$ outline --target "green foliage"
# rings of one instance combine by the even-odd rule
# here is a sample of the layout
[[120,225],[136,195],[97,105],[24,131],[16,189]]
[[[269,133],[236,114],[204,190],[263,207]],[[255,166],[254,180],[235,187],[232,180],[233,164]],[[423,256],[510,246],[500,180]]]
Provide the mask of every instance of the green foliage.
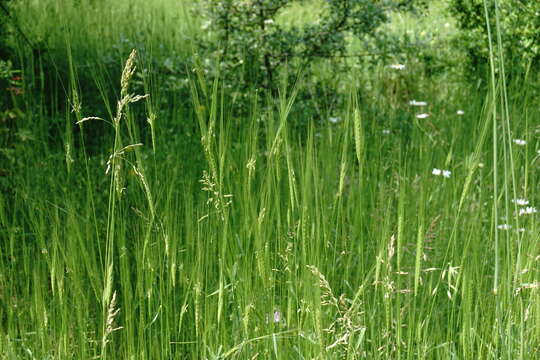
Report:
[[[532,124],[538,124],[537,103],[527,101],[530,88],[521,85],[518,100],[509,104],[516,115],[511,130],[499,125],[501,133],[489,138],[494,103],[486,111],[483,93],[444,81],[411,96],[428,103],[422,109],[412,106],[393,109],[383,96],[374,96],[380,103],[358,96],[354,86],[346,103],[337,109],[335,121],[300,134],[290,128],[302,115],[292,113],[294,97],[282,97],[276,108],[252,105],[249,117],[234,117],[218,82],[199,85],[208,91],[193,92],[193,115],[176,112],[171,120],[178,123],[199,120],[198,147],[175,140],[157,117],[155,152],[150,138],[143,138],[134,113],[123,106],[134,100],[135,88],[127,88],[128,75],[136,77],[132,64],[125,71],[122,109],[103,120],[80,117],[94,114],[65,109],[66,124],[79,122],[81,139],[87,138],[90,128],[103,122],[109,132],[98,155],[70,146],[66,135],[65,157],[50,145],[47,135],[38,132],[36,141],[28,140],[14,153],[25,166],[16,167],[11,197],[0,191],[0,319],[1,359],[381,359],[493,359],[520,359],[524,349],[540,349],[540,310],[538,304],[538,214],[520,216],[511,198],[523,197],[538,207],[538,146]],[[415,77],[408,67],[391,73],[396,94],[410,81],[426,81]],[[35,107],[32,125],[50,122],[50,117]],[[433,175],[434,168],[451,170],[450,178]],[[526,147],[510,142],[510,135],[528,140]],[[390,70],[383,66],[375,75],[387,76]],[[501,237],[500,249],[493,246],[496,235]],[[432,114],[425,120],[415,117],[420,113]],[[493,207],[506,217],[503,225]],[[146,103],[157,94],[151,88]],[[454,89],[448,96],[440,96],[445,89]],[[493,140],[501,147],[489,151]],[[494,273],[499,277],[494,292]]]
[[14,69],[11,61],[7,61],[0,59],[0,189],[3,191],[10,188],[10,184],[8,180],[14,166],[17,162],[16,151],[16,143],[19,141],[25,142],[24,132],[18,132],[15,125],[17,120],[23,116],[23,114],[18,105],[18,99],[23,93],[22,77],[20,75],[20,71]]
[[302,25],[294,25],[287,27],[279,23],[278,18],[287,8],[297,1],[285,0],[262,1],[258,0],[222,0],[218,1],[206,0],[206,7],[209,18],[206,26],[217,34],[216,41],[210,47],[211,52],[221,61],[221,70],[225,77],[233,75],[236,80],[241,79],[244,84],[274,90],[276,73],[282,65],[304,67],[316,58],[330,58],[345,55],[348,35],[363,38],[372,34],[379,26],[388,21],[387,12],[403,4],[397,2],[354,0],[349,1],[337,0],[328,0],[324,2],[318,18],[315,22]]
[[[496,14],[498,10],[499,18],[500,32],[505,58],[515,64],[512,70],[520,70],[529,65],[536,67],[540,64],[540,17],[540,2],[525,0],[509,0],[497,2],[487,0],[487,9],[492,33],[496,27]],[[466,47],[473,70],[477,70],[488,63],[489,53],[488,36],[484,0],[452,0],[449,8],[452,15],[456,18],[459,28],[463,30],[463,34],[460,40]]]
[[8,4],[10,0],[0,0],[0,58],[5,58],[7,54],[7,37],[8,33],[7,29],[8,21],[10,17],[8,10]]
[[[208,81],[200,70],[190,98],[175,90],[174,100],[163,102],[164,87],[184,78],[182,58],[171,55],[174,42],[160,50],[160,39],[144,41],[151,63],[143,56],[114,71],[110,67],[136,37],[121,37],[119,28],[144,27],[130,15],[141,9],[118,6],[142,0],[118,0],[113,7],[117,23],[109,27],[108,11],[90,13],[90,5],[110,2],[81,0],[78,13],[68,0],[25,1],[45,11],[44,2],[73,17],[33,16],[40,11],[22,11],[29,20],[47,22],[29,37],[36,40],[50,34],[47,58],[67,57],[54,65],[71,64],[62,88],[49,91],[39,83],[50,84],[40,57],[20,55],[23,80],[13,79],[13,67],[3,66],[3,78],[23,84],[1,84],[0,91],[13,85],[24,88],[24,94],[8,93],[11,103],[25,112],[12,122],[17,127],[10,150],[16,167],[0,159],[10,186],[0,193],[0,359],[412,359],[538,359],[540,348],[540,327],[538,247],[539,160],[537,92],[526,80],[508,88],[508,102],[502,90],[490,97],[460,80],[426,73],[439,71],[438,58],[426,67],[428,56],[445,54],[429,47],[438,34],[410,38],[411,52],[391,60],[405,66],[389,68],[385,60],[334,76],[339,58],[311,63],[311,59],[295,59],[311,64],[309,77],[268,107],[253,91],[241,117],[234,114],[234,82]],[[314,124],[305,109],[327,115],[326,124]],[[299,93],[312,95],[311,107],[299,108]],[[102,97],[87,92],[88,82],[96,82]],[[149,24],[156,33],[167,34],[165,24]],[[344,99],[336,104],[327,101],[338,91]],[[103,57],[91,58],[91,49],[102,49]],[[101,110],[95,113],[89,104],[100,100]],[[305,130],[293,128],[302,121],[310,121]],[[116,52],[109,51],[112,40],[120,41]],[[526,208],[516,203],[517,198],[530,202]],[[66,18],[80,27],[64,27]],[[196,124],[199,130],[187,133],[190,124]],[[156,69],[169,79],[165,84]]]

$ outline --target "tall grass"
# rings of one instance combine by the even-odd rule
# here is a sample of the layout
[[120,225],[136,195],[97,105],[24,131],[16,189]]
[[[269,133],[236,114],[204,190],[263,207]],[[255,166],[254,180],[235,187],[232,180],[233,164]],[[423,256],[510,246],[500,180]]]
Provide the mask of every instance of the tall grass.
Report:
[[[401,75],[382,77],[381,84],[395,86],[398,95],[388,95],[382,85],[372,87],[374,96],[363,96],[360,74],[352,74],[343,105],[334,115],[339,121],[294,128],[293,106],[304,81],[295,78],[281,87],[279,99],[252,97],[248,114],[239,119],[220,80],[209,82],[200,69],[190,80],[192,112],[162,112],[157,106],[160,94],[150,79],[143,77],[145,93],[136,96],[133,81],[140,70],[135,52],[131,53],[118,80],[118,102],[111,102],[103,90],[104,116],[86,113],[76,66],[69,67],[68,104],[62,116],[62,151],[51,145],[47,134],[39,133],[16,148],[22,163],[13,174],[14,191],[0,194],[0,359],[63,359],[292,359],[440,359],[537,358],[540,335],[540,302],[538,298],[538,216],[512,200],[525,197],[533,208],[538,201],[538,145],[534,137],[538,119],[525,78],[519,87],[504,83],[504,73],[494,39],[491,88],[487,95],[469,87],[442,87],[449,99],[441,99],[430,83],[412,96],[429,103],[425,109],[407,105]],[[169,122],[191,122],[197,125],[196,141],[186,133],[177,142],[163,125],[161,116],[170,116]],[[87,146],[94,125],[108,129],[99,151]],[[29,113],[40,101],[29,98],[26,112],[42,125],[49,119],[46,112]],[[99,89],[108,77],[97,69],[96,80]],[[436,175],[435,169],[450,170],[450,176]],[[515,139],[528,140],[522,147]]]

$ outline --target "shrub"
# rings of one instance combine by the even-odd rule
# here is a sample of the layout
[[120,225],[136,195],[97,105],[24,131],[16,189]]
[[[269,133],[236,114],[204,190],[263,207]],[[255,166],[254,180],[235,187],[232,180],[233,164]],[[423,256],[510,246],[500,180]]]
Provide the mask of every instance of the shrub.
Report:
[[[276,92],[276,75],[285,63],[290,68],[304,68],[315,59],[338,57],[346,53],[348,35],[363,38],[372,35],[379,26],[388,21],[388,11],[399,10],[421,1],[383,1],[361,0],[326,0],[316,21],[302,25],[285,26],[279,23],[279,17],[289,6],[298,1],[288,0],[206,0],[205,5],[209,21],[203,26],[216,35],[211,45],[207,47],[215,59],[220,59],[220,67],[221,75],[232,79],[243,86],[253,86]],[[216,67],[209,62],[209,68]]]
[[496,40],[495,34],[496,28],[496,6],[498,6],[500,31],[503,48],[503,53],[507,61],[513,65],[511,71],[522,71],[528,66],[538,67],[540,63],[540,15],[540,2],[527,0],[510,0],[497,2],[485,0],[451,0],[449,9],[452,15],[456,18],[458,26],[463,32],[460,41],[465,44],[469,57],[471,68],[475,71],[481,70],[484,65],[488,63],[489,55],[488,37],[484,1],[487,1],[488,16],[495,44]]

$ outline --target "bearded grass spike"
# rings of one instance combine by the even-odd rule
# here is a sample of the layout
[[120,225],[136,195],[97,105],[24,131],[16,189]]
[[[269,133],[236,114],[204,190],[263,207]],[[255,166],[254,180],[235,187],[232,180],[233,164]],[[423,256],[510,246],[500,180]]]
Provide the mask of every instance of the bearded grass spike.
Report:
[[338,187],[337,198],[341,198],[344,190],[347,171],[347,161],[349,149],[349,143],[350,135],[349,133],[350,121],[348,117],[345,124],[345,131],[341,157],[341,160],[339,176],[339,183]]
[[424,254],[424,243],[425,237],[424,224],[425,204],[422,192],[421,197],[419,204],[418,219],[416,243],[415,259],[415,263],[414,267],[415,271],[414,276],[414,295],[417,296],[419,291],[420,285],[420,277],[422,266],[422,261]]
[[139,179],[142,186],[147,199],[152,219],[155,217],[155,213],[154,202],[151,190],[147,180],[142,170],[142,169],[137,168],[136,166],[132,166],[132,168],[134,172]]
[[359,109],[355,107],[354,112],[354,131],[355,145],[356,157],[360,167],[361,169],[363,165],[364,139],[364,135],[362,127],[361,115]]
[[147,122],[149,125],[151,130],[152,146],[154,153],[156,152],[156,141],[155,124],[157,117],[157,115],[153,112],[151,111],[149,114],[148,118],[147,116]]

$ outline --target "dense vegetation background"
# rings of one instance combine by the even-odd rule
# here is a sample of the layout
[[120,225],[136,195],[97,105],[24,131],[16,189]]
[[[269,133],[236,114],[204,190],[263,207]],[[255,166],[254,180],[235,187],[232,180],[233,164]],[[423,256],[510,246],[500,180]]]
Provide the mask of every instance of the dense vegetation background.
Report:
[[152,0],[0,0],[0,359],[536,359],[540,353],[539,244],[538,218],[540,147],[539,93],[540,4],[534,1],[458,0],[417,1],[293,0]]

